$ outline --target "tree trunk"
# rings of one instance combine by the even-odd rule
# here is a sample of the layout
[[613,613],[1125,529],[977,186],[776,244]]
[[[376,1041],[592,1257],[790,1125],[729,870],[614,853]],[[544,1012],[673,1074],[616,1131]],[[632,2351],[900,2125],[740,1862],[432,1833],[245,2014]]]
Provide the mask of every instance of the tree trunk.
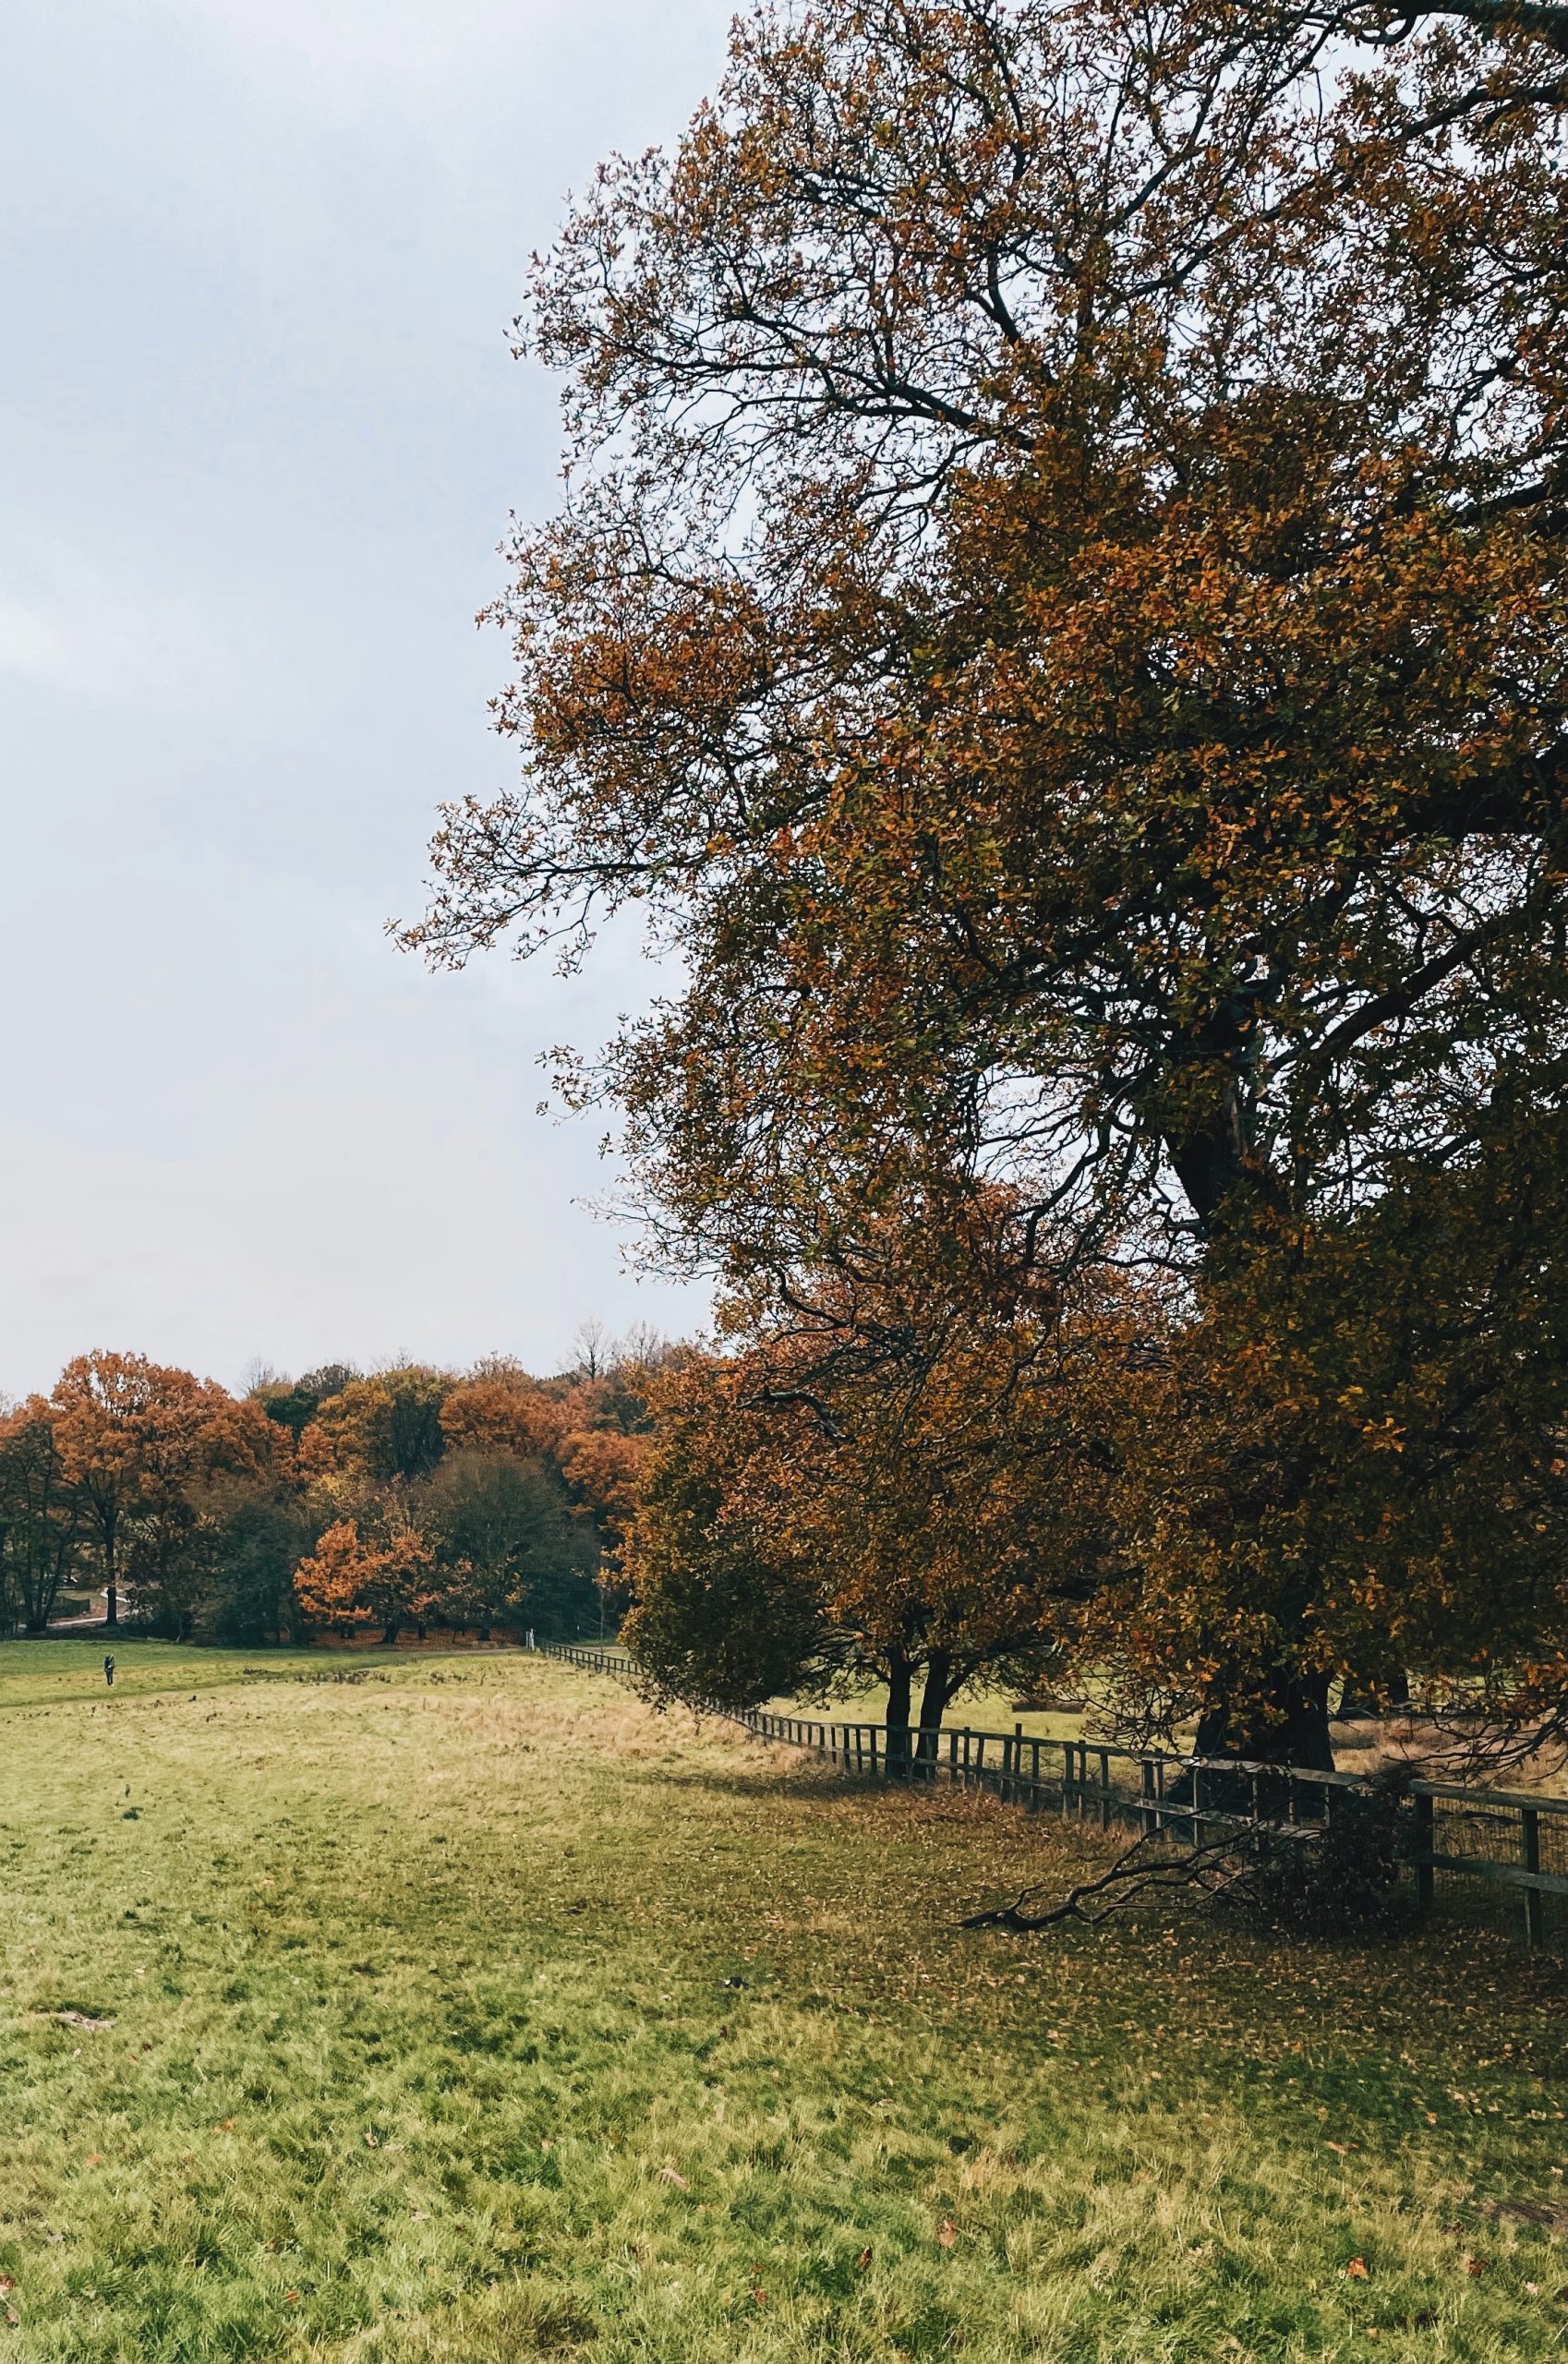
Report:
[[111,1509],[103,1518],[101,1529],[103,1551],[103,1566],[106,1601],[105,1624],[112,1628],[118,1623],[118,1597],[116,1550],[117,1510]]
[[939,1730],[951,1693],[951,1656],[946,1649],[935,1648],[929,1654],[920,1709],[920,1726],[916,1748],[917,1778],[935,1779]]
[[392,1619],[387,1622],[383,1633],[383,1646],[392,1646],[396,1644],[401,1627],[401,1619]]
[[1390,1709],[1396,1710],[1408,1707],[1410,1700],[1409,1674],[1401,1668],[1391,1674],[1364,1682],[1353,1674],[1344,1680],[1336,1720],[1366,1719]]
[[890,1653],[887,1685],[887,1767],[889,1779],[907,1780],[910,1777],[911,1751],[911,1708],[912,1670],[910,1661],[899,1652]]
[[[1240,985],[1185,1040],[1180,1055],[1212,1063],[1214,1088],[1208,1113],[1181,1139],[1167,1139],[1166,1149],[1212,1258],[1227,1258],[1245,1246],[1247,1212],[1279,1200],[1278,1179],[1259,1154],[1247,1106],[1246,1079],[1257,1012],[1252,989]],[[1270,1670],[1264,1701],[1235,1706],[1222,1696],[1211,1700],[1199,1719],[1197,1755],[1333,1770],[1329,1728],[1327,1675],[1302,1679],[1282,1662]]]
[[1323,1770],[1334,1769],[1328,1715],[1328,1676],[1298,1678],[1280,1670],[1273,1674],[1265,1706],[1274,1712],[1268,1716],[1256,1706],[1235,1709],[1223,1698],[1212,1701],[1200,1718],[1195,1752],[1200,1756],[1244,1759]]
[[1176,1031],[1168,1054],[1172,1072],[1200,1068],[1208,1076],[1208,1106],[1193,1113],[1184,1132],[1165,1135],[1166,1153],[1205,1238],[1212,1242],[1225,1224],[1227,1205],[1245,1186],[1269,1199],[1274,1196],[1274,1178],[1259,1161],[1245,1089],[1257,1025],[1257,994],[1253,988],[1239,984],[1196,1023]]

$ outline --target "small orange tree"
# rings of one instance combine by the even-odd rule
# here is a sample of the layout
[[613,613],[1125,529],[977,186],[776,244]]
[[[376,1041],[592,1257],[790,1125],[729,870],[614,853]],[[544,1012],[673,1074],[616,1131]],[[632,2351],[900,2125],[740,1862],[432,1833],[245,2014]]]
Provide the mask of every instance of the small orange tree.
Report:
[[294,1578],[296,1598],[303,1615],[309,1624],[332,1632],[351,1632],[369,1621],[363,1600],[364,1586],[375,1569],[375,1556],[362,1542],[354,1521],[338,1521],[324,1530],[311,1554],[298,1562]]
[[296,1596],[307,1622],[335,1632],[349,1633],[378,1624],[387,1644],[394,1643],[404,1623],[422,1620],[428,1612],[435,1591],[434,1555],[424,1535],[413,1526],[398,1525],[380,1545],[363,1538],[356,1520],[339,1520],[323,1532],[313,1553],[300,1562],[295,1573]]

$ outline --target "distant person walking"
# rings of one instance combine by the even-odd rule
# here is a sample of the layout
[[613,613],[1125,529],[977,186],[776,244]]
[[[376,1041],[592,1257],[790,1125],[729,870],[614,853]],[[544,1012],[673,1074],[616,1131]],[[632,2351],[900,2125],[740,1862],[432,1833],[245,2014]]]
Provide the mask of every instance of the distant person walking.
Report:
[[113,1653],[106,1653],[103,1661],[103,1670],[106,1685],[112,1687],[115,1680],[115,1661]]

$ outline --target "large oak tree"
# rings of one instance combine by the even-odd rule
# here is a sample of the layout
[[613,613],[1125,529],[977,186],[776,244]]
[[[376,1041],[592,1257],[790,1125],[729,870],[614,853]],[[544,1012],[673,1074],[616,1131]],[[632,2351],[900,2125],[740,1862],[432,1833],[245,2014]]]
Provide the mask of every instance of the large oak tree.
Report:
[[[1004,1262],[1139,1249],[1184,1270],[1197,1290],[1365,1212],[1411,1174],[1465,1167],[1505,1112],[1524,1138],[1562,1092],[1568,917],[1564,152],[1568,10],[1465,0],[1412,11],[1193,1],[1152,12],[1055,0],[866,0],[866,6],[759,9],[738,25],[725,80],[674,152],[607,165],[537,271],[524,342],[566,373],[570,492],[556,518],[515,534],[506,621],[518,665],[497,718],[525,755],[520,790],[446,813],[431,910],[410,939],[452,961],[502,937],[581,950],[602,914],[635,901],[682,959],[687,984],[576,1082],[620,1097],[667,1247],[764,1291],[868,1252],[876,1224],[915,1194],[935,1214],[1005,1177],[1015,1207]],[[1297,1736],[1312,1704],[1288,1663],[1267,1715]]]

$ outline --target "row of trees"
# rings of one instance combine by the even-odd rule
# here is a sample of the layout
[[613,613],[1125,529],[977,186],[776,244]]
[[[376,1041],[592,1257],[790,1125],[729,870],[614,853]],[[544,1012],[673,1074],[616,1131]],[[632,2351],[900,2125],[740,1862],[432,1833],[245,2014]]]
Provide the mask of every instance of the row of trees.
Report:
[[525,756],[520,791],[445,813],[431,908],[406,940],[452,963],[505,937],[580,957],[601,914],[634,901],[681,983],[564,1086],[621,1104],[657,1255],[719,1272],[733,1360],[681,1381],[640,1542],[639,1645],[681,1681],[680,1585],[742,1658],[768,1597],[794,1637],[767,1670],[873,1642],[897,1702],[913,1667],[936,1698],[983,1633],[1098,1667],[1134,1727],[1195,1712],[1210,1749],[1323,1759],[1333,1679],[1391,1694],[1414,1670],[1480,1706],[1518,1740],[1568,1719],[1564,1132],[1568,1043],[1568,10],[1554,0],[1176,0],[1150,14],[1095,0],[803,0],[739,19],[725,79],[673,153],[609,164],[539,266],[518,342],[566,373],[567,503],[512,543],[514,677],[496,712]]
[[205,1632],[237,1643],[374,1627],[391,1640],[406,1626],[537,1628],[573,1634],[597,1615],[646,1444],[648,1372],[668,1350],[646,1337],[612,1349],[595,1333],[580,1369],[543,1382],[499,1357],[461,1376],[406,1362],[367,1374],[335,1364],[292,1381],[264,1376],[243,1396],[139,1355],[95,1352],[68,1363],[49,1396],[34,1395],[0,1417],[0,1613],[8,1626],[42,1634],[64,1589],[102,1586],[111,1627],[126,1613],[168,1635]]

